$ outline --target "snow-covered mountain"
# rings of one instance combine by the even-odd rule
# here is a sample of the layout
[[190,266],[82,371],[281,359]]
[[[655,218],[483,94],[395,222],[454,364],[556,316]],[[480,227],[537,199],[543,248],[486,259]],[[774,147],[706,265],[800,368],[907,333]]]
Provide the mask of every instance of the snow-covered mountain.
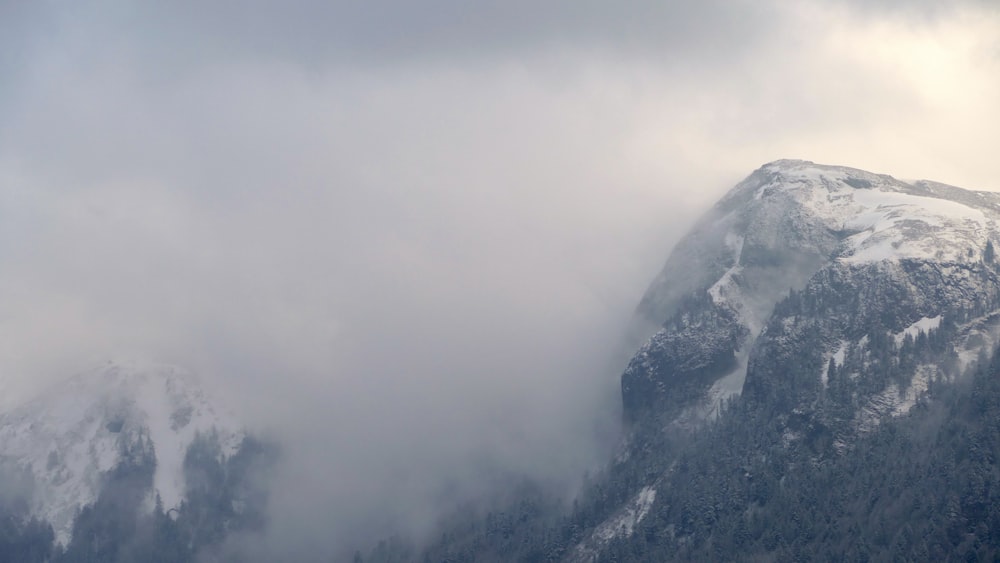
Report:
[[67,545],[72,535],[74,518],[82,508],[95,502],[112,471],[139,458],[155,460],[151,491],[146,503],[152,512],[157,494],[165,510],[178,507],[185,496],[184,456],[197,435],[216,435],[223,457],[237,453],[245,437],[242,426],[199,386],[195,376],[179,367],[130,363],[109,363],[64,382],[29,402],[0,413],[0,464],[7,473],[20,475],[30,488],[26,495],[29,513],[52,524],[58,542]]
[[572,560],[595,560],[610,543],[630,538],[639,516],[657,507],[629,511],[638,499],[655,498],[657,490],[690,487],[690,478],[673,474],[677,452],[703,447],[678,438],[715,419],[730,400],[741,402],[734,416],[759,443],[731,447],[758,460],[743,467],[768,463],[761,449],[781,447],[790,460],[804,457],[814,464],[848,453],[856,442],[889,418],[909,413],[935,383],[956,381],[970,365],[992,353],[1000,335],[1000,269],[995,249],[1000,242],[1000,194],[970,191],[929,181],[906,182],[861,170],[783,159],[763,166],[728,192],[678,245],[640,303],[637,314],[660,327],[635,354],[622,376],[622,397],[631,432],[611,474],[642,476],[630,492],[633,499],[602,523],[574,550]]
[[[721,401],[751,388],[785,384],[762,377],[747,382],[748,367],[774,360],[774,347],[795,338],[801,311],[790,316],[775,308],[793,289],[821,308],[825,317],[812,319],[812,328],[823,332],[812,377],[824,386],[829,359],[842,366],[847,349],[858,346],[876,320],[901,341],[907,333],[913,338],[937,325],[945,313],[976,310],[975,318],[965,319],[958,352],[965,363],[993,340],[995,324],[991,317],[997,293],[993,246],[1000,243],[1000,194],[969,191],[928,181],[908,182],[855,169],[784,159],[764,166],[730,191],[677,247],[641,302],[639,313],[661,326],[631,361],[622,379],[625,408],[631,418],[650,407],[673,421],[692,422],[716,411]],[[876,402],[899,413],[916,398],[912,390],[909,397],[897,401],[891,391]],[[918,371],[918,388],[933,372],[929,366]]]

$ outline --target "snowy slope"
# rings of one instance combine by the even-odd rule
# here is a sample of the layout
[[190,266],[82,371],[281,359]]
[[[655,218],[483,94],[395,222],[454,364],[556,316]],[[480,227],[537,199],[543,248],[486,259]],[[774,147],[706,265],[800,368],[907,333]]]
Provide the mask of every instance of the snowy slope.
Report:
[[[814,270],[833,259],[856,263],[886,260],[919,259],[965,262],[979,260],[987,240],[999,240],[997,221],[1000,217],[1000,194],[970,191],[927,181],[908,183],[886,176],[845,167],[818,165],[807,161],[781,160],[766,164],[726,194],[676,248],[642,300],[639,312],[658,324],[670,317],[683,295],[708,289],[717,301],[741,289],[732,282],[748,266],[754,252],[767,249],[810,255],[816,259]],[[807,276],[785,271],[789,278],[803,285]],[[747,303],[738,297],[729,300],[737,307]],[[765,314],[769,308],[766,303],[754,309]]]
[[589,563],[597,560],[609,543],[616,539],[627,538],[634,534],[637,526],[646,518],[656,499],[656,489],[650,485],[641,489],[633,498],[610,517],[595,528],[589,538],[582,542],[566,557],[566,561],[577,563]]
[[[993,290],[977,287],[969,268],[982,264],[988,243],[1000,248],[1000,194],[970,191],[927,181],[908,183],[887,176],[845,167],[820,165],[805,161],[781,160],[763,166],[729,192],[678,245],[640,303],[639,315],[662,326],[637,353],[622,379],[627,412],[630,404],[646,404],[639,396],[657,393],[675,398],[694,387],[704,388],[698,401],[688,402],[685,410],[670,415],[680,422],[712,416],[724,400],[742,392],[752,349],[778,302],[786,297],[790,289],[804,290],[820,272],[834,270],[859,272],[871,267],[887,268],[886,273],[907,269],[900,264],[929,263],[944,275],[961,277],[962,291],[981,297]],[[722,368],[710,373],[705,369],[684,371],[686,353],[701,348],[700,355],[722,358],[732,355],[732,361],[715,363]],[[735,317],[737,325],[704,322],[705,311],[690,311],[691,295],[707,295],[712,302],[711,318]],[[938,307],[928,306],[928,318],[957,304],[944,290]],[[824,368],[817,370],[817,377],[826,377]],[[923,315],[909,320],[906,325],[920,321]],[[731,346],[731,334],[741,335]],[[924,294],[930,287],[913,288]],[[692,336],[679,341],[687,331]]]
[[998,201],[995,194],[979,193],[980,199],[967,198],[964,202],[950,200],[927,188],[925,183],[908,184],[884,175],[877,175],[849,168],[817,165],[810,162],[785,160],[765,165],[762,169],[770,178],[755,188],[754,198],[758,200],[780,193],[789,199],[788,212],[801,213],[834,232],[851,233],[835,258],[853,262],[911,259],[928,259],[959,262],[979,259],[988,239],[997,237]]
[[27,469],[35,481],[30,505],[33,514],[49,521],[57,533],[57,539],[66,545],[71,535],[74,515],[81,507],[96,500],[102,484],[102,476],[121,462],[124,450],[151,446],[156,460],[153,487],[167,509],[178,506],[184,495],[183,463],[186,450],[197,433],[217,432],[224,455],[235,453],[244,436],[241,426],[201,390],[190,373],[174,366],[110,363],[75,377],[35,399],[0,414],[0,460],[8,465]]

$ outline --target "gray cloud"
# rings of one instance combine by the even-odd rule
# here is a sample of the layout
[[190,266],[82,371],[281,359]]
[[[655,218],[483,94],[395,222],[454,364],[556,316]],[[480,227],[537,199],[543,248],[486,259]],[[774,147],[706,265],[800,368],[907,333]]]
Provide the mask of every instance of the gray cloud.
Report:
[[[105,356],[138,355],[186,365],[208,375],[253,426],[282,440],[290,457],[279,473],[275,526],[282,545],[311,546],[310,541],[360,542],[382,533],[372,520],[425,525],[450,503],[481,494],[486,473],[533,475],[568,491],[583,469],[599,461],[615,433],[619,337],[635,299],[660,257],[655,235],[674,232],[656,213],[657,195],[624,184],[606,146],[582,142],[586,133],[616,140],[615,124],[559,109],[567,99],[519,75],[343,76],[334,84],[310,84],[299,75],[259,70],[198,79],[162,92],[113,72],[97,80],[56,73],[74,91],[73,99],[35,97],[36,111],[22,113],[4,141],[5,265],[0,284],[8,299],[0,317],[5,372],[24,389],[78,371]],[[562,146],[562,132],[577,129],[581,142]]]
[[274,549],[352,548],[387,529],[424,530],[450,503],[488,494],[505,475],[527,474],[568,492],[584,470],[603,459],[617,429],[617,377],[626,353],[619,346],[633,306],[676,239],[708,204],[762,161],[798,157],[983,188],[995,187],[999,78],[995,57],[998,18],[975,4],[930,18],[832,3],[455,3],[327,3],[283,5],[98,3],[23,7],[0,22],[0,234],[0,363],[9,397],[23,395],[111,355],[138,355],[189,366],[206,375],[253,425],[287,443],[288,463],[278,471]]
[[41,5],[32,9],[32,15],[91,49],[135,51],[157,63],[192,65],[219,59],[285,59],[307,64],[327,63],[358,64],[405,61],[433,56],[450,59],[508,54],[529,55],[540,48],[582,44],[614,49],[671,50],[673,55],[733,54],[734,49],[756,40],[774,26],[780,13],[756,3],[743,1],[669,2],[638,1],[626,3],[552,1],[541,3],[520,1],[471,3],[445,0],[418,3],[383,0],[364,2],[298,0],[279,5],[268,2],[224,2],[122,3],[108,0],[81,7],[72,3]]
[[838,3],[866,16],[873,17],[896,16],[931,23],[936,19],[967,10],[980,10],[994,13],[1000,10],[1000,6],[990,0],[961,0],[950,2],[937,2],[933,0],[830,0],[834,3]]

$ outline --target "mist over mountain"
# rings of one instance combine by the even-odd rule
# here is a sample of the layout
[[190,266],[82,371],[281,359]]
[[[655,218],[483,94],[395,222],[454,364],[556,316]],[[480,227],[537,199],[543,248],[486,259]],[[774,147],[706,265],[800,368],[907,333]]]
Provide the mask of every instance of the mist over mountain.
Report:
[[995,500],[1000,433],[995,423],[1000,364],[994,359],[1000,330],[1000,272],[995,249],[999,241],[1000,196],[924,181],[906,182],[856,169],[785,160],[764,165],[722,198],[680,243],[643,299],[636,314],[662,323],[624,369],[621,389],[627,433],[618,453],[598,475],[589,478],[569,510],[538,490],[478,512],[471,508],[442,529],[441,539],[428,545],[398,540],[380,543],[364,560],[543,561],[787,560],[988,560],[1000,552],[1000,517]]
[[[766,407],[726,419],[729,404],[807,403],[811,394],[837,395],[838,404],[776,424],[795,448],[817,427],[818,443],[853,444],[897,426],[874,421],[891,411],[904,427],[941,370],[973,371],[980,339],[947,307],[988,302],[974,266],[991,228],[988,198],[906,178],[938,178],[967,188],[995,189],[1000,138],[1000,6],[989,0],[729,0],[593,3],[338,1],[175,3],[54,0],[0,3],[0,536],[17,560],[149,560],[330,561],[400,553],[451,558],[487,518],[499,536],[556,559],[580,552],[608,558],[678,524],[661,506],[703,507],[711,496],[671,500],[666,480],[607,477],[613,458],[645,459],[655,476],[714,420],[750,431]],[[857,389],[865,334],[888,363],[890,342],[917,355],[891,381]],[[805,378],[789,390],[778,383],[796,360],[809,377],[824,360],[820,388]],[[676,551],[656,556],[707,558],[689,544],[690,510]],[[783,160],[781,156],[847,164],[900,179]],[[964,418],[932,414],[954,422],[975,420],[959,384],[953,398]],[[530,554],[493,546],[471,551],[506,560]],[[945,512],[979,518],[962,492]],[[809,333],[794,321],[817,313],[830,317]],[[962,354],[950,363],[927,359],[950,346]],[[950,539],[979,534],[956,523],[945,528]],[[877,257],[896,251],[907,260],[889,266]],[[942,263],[925,259],[942,236]],[[726,191],[767,161],[744,189]]]
[[[405,526],[389,508],[383,517],[355,519],[355,545],[325,545],[305,538],[338,521],[321,517],[290,488],[289,475],[309,475],[298,440],[273,432],[257,435],[183,368],[137,362],[109,363],[58,384],[44,394],[0,414],[0,470],[3,474],[1,556],[17,561],[253,561],[292,556],[302,560],[425,561],[618,561],[818,559],[988,559],[1000,551],[1000,516],[993,498],[1000,485],[994,465],[1000,438],[995,416],[1000,399],[1000,258],[1000,196],[927,181],[908,182],[852,168],[783,160],[766,164],[725,194],[678,244],[640,301],[630,330],[622,325],[619,341],[661,319],[627,363],[619,380],[624,434],[609,433],[603,459],[554,472],[505,465],[496,458],[471,458],[450,474],[467,476],[423,499],[397,497],[405,505],[428,503],[420,526]],[[305,436],[323,453],[328,425]],[[308,481],[304,493],[325,485]]]

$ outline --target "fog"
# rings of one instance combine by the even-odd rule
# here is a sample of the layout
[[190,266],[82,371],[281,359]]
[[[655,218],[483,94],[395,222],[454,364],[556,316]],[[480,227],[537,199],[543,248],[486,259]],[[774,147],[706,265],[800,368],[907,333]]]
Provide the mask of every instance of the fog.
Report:
[[133,357],[178,364],[198,372],[255,431],[281,442],[284,457],[274,476],[269,550],[300,554],[359,548],[389,533],[424,534],[455,503],[488,495],[512,476],[526,475],[570,496],[583,472],[606,461],[619,433],[618,378],[630,351],[625,335],[634,307],[678,238],[716,198],[762,163],[779,158],[802,158],[979,189],[1000,188],[995,149],[1000,143],[1000,14],[989,2],[936,3],[760,2],[483,4],[437,2],[417,6],[385,1],[354,6],[348,3],[126,5],[118,2],[4,4],[0,11],[0,371],[6,405],[108,358]]

